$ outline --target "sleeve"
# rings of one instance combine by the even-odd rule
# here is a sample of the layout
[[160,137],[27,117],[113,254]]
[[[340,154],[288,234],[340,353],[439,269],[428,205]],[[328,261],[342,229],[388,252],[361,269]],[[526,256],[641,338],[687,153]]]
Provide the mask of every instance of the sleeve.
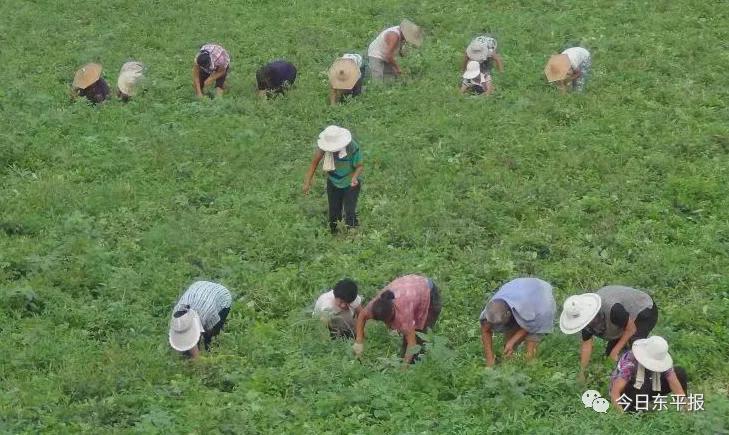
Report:
[[350,305],[352,306],[350,307],[356,308],[360,307],[362,303],[362,299],[361,295],[358,295],[355,299]]
[[352,159],[352,164],[355,166],[363,164],[363,159],[361,149],[359,145],[360,144],[356,144],[354,153]]
[[627,326],[629,315],[622,304],[617,303],[611,308],[610,317],[610,321],[614,324],[623,328]]
[[634,358],[630,358],[628,353],[625,353],[622,358],[618,361],[617,370],[617,376],[629,383],[636,369],[636,366]]

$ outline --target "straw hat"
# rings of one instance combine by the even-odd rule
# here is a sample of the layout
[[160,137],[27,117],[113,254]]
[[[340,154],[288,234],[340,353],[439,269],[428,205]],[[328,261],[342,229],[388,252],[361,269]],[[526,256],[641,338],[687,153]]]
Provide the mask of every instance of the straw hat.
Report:
[[638,362],[647,369],[654,372],[664,372],[670,369],[673,365],[673,361],[671,356],[668,352],[668,344],[665,339],[659,336],[653,336],[646,339],[640,339],[635,341],[632,346],[632,350],[635,357]]
[[193,348],[198,342],[203,329],[198,313],[191,309],[186,312],[182,315],[178,317],[173,317],[170,323],[169,336],[169,342],[172,348],[181,352],[187,351]]
[[473,60],[468,62],[466,69],[463,74],[463,78],[466,79],[473,79],[477,77],[481,73],[480,70],[480,66],[479,62]]
[[329,78],[332,89],[343,90],[350,90],[355,86],[361,75],[360,69],[357,66],[356,61],[350,58],[339,58],[334,62],[329,71]]
[[402,33],[406,41],[416,47],[420,47],[422,45],[424,37],[422,28],[417,25],[411,21],[407,19],[403,19],[399,26]]
[[600,296],[596,293],[587,293],[579,295],[574,295],[569,297],[565,300],[563,310],[560,317],[560,328],[564,334],[573,334],[578,332],[585,328],[595,317],[599,311],[602,303]]
[[496,50],[496,40],[490,37],[477,37],[467,46],[466,53],[469,59],[482,62],[488,59],[491,54]]
[[320,133],[317,144],[322,151],[329,152],[338,152],[347,146],[352,141],[352,136],[349,130],[335,125],[331,125],[327,127]]
[[90,63],[85,65],[76,71],[73,82],[73,87],[79,89],[86,89],[97,81],[98,81],[101,76],[102,68],[101,64]]
[[140,62],[131,61],[125,63],[121,68],[117,83],[117,88],[124,94],[130,96],[136,95],[138,83],[142,80],[144,67]]
[[566,78],[571,68],[570,62],[568,56],[563,54],[557,54],[551,56],[545,67],[544,72],[549,82],[553,82],[563,80]]

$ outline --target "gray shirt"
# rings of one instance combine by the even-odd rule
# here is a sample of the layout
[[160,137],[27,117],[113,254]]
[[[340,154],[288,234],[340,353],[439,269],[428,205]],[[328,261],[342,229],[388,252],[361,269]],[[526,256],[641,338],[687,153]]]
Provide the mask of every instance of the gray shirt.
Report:
[[173,313],[187,308],[187,306],[197,312],[205,331],[209,331],[220,321],[219,312],[225,308],[230,308],[232,301],[232,296],[228,289],[221,285],[216,283],[205,281],[197,281],[190,286],[181,297],[174,308]]

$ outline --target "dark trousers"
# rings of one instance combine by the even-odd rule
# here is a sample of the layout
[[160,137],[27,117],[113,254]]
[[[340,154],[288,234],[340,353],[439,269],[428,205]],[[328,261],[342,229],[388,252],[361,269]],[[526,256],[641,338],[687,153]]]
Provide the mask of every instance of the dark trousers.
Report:
[[[637,330],[633,336],[631,337],[626,346],[630,348],[635,340],[647,338],[654,327],[656,326],[658,318],[658,308],[655,302],[651,308],[647,308],[641,311],[636,317],[635,322]],[[609,340],[606,346],[605,355],[609,355],[613,348],[619,340],[619,339]],[[620,353],[621,353],[626,349],[622,349]]]
[[[416,332],[424,332],[434,327],[442,309],[442,303],[439,291],[434,282],[430,281],[431,286],[430,297],[430,304],[426,321],[425,328],[421,330],[416,330]],[[423,347],[424,342],[418,335],[416,339],[417,344],[421,346],[421,348],[419,352],[413,356],[412,362],[415,362],[423,352],[422,345]],[[404,358],[407,351],[407,339],[403,336],[400,358]]]
[[331,232],[335,234],[337,227],[337,222],[341,220],[344,210],[345,224],[350,228],[358,226],[358,222],[356,212],[358,198],[361,188],[361,183],[355,187],[339,188],[334,185],[328,177],[327,179],[327,192],[329,208],[329,224]]
[[[632,379],[625,388],[623,394],[630,399],[630,404],[625,411],[632,412],[636,411],[635,407],[636,401],[638,395],[645,395],[651,398],[657,395],[667,396],[671,394],[671,390],[667,380],[665,374],[661,374],[661,390],[658,392],[652,390],[652,383],[651,379],[652,373],[646,371],[646,378],[641,388],[637,390],[634,386],[635,379]],[[686,371],[681,367],[674,367],[673,369],[686,395],[688,391],[687,385],[688,379]],[[666,400],[667,404],[671,404],[670,400]],[[652,410],[652,405],[648,407]]]
[[228,314],[231,308],[223,308],[219,313],[219,320],[210,331],[205,331],[203,334],[205,350],[209,351],[211,341],[213,337],[219,334],[222,330]]

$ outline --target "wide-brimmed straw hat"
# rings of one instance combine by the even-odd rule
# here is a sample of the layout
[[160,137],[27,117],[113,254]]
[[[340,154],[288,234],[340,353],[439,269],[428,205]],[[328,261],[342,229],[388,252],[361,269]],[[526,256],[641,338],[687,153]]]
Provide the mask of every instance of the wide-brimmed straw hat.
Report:
[[85,89],[94,84],[101,77],[102,69],[102,65],[95,63],[90,63],[85,65],[76,71],[73,82],[73,87],[79,89]]
[[361,75],[361,72],[356,63],[356,61],[350,58],[339,58],[334,62],[329,71],[329,78],[332,89],[343,90],[350,90],[355,86]]
[[595,317],[600,310],[602,301],[600,297],[597,293],[587,293],[579,295],[574,295],[567,298],[564,303],[563,310],[560,317],[560,328],[564,334],[573,334],[578,332],[585,328]]
[[335,125],[331,125],[327,127],[320,133],[317,144],[322,151],[329,152],[337,152],[343,149],[351,142],[352,138],[351,132],[344,128]]
[[117,88],[124,94],[130,96],[136,95],[138,86],[143,77],[144,66],[139,62],[131,61],[125,63],[121,68],[117,83]]
[[632,346],[632,350],[635,357],[638,362],[647,369],[654,372],[664,372],[670,369],[673,365],[673,361],[671,356],[668,352],[668,344],[665,339],[659,336],[653,336],[646,339],[640,339],[635,341]]
[[466,49],[466,53],[469,59],[481,62],[487,60],[492,53],[496,50],[496,43],[495,39],[488,37],[478,37],[470,42]]
[[480,73],[480,66],[479,62],[475,61],[468,61],[466,69],[463,74],[463,78],[468,79],[473,79],[477,77]]
[[568,56],[563,54],[555,54],[550,57],[545,67],[544,72],[549,82],[564,80],[567,76],[571,68],[570,62]]
[[423,42],[424,36],[422,28],[417,25],[411,21],[407,19],[403,19],[400,25],[400,29],[406,41],[416,47],[420,47]]
[[170,323],[169,336],[169,342],[172,348],[178,351],[183,352],[187,351],[193,348],[198,342],[203,329],[198,313],[192,309],[177,317],[173,317]]

